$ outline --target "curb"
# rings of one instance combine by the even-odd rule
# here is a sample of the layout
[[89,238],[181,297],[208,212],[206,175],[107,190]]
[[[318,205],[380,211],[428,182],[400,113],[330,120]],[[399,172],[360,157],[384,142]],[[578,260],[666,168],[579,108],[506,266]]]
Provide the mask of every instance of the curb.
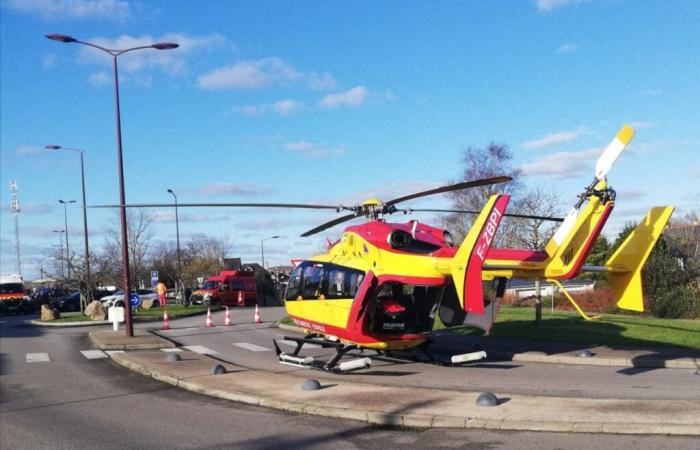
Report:
[[445,416],[428,414],[405,414],[368,410],[361,410],[274,399],[236,391],[231,391],[203,386],[192,379],[182,379],[162,373],[145,365],[129,360],[126,354],[113,354],[112,359],[124,367],[154,379],[195,393],[251,405],[275,409],[283,411],[358,421],[377,425],[419,428],[445,428],[559,432],[647,435],[667,435],[700,436],[700,428],[695,424],[609,422],[561,422],[508,419],[488,419],[472,417]]
[[[700,370],[700,358],[682,358],[669,360],[654,358],[646,358],[594,357],[584,358],[566,355],[547,355],[537,352],[528,352],[518,353],[494,350],[490,350],[486,353],[494,359],[500,360],[543,363],[577,365],[622,367],[633,368],[658,368],[681,369],[693,369]],[[294,332],[303,333],[304,329],[293,325],[289,325],[277,322],[280,329]]]

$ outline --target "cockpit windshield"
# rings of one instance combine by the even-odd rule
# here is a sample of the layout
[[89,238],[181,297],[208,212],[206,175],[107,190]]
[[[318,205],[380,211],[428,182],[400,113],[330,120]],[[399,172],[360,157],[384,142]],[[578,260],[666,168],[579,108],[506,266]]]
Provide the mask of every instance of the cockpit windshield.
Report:
[[327,299],[354,298],[357,291],[364,277],[364,272],[357,270],[329,263],[321,263],[309,261],[305,261],[295,268],[289,280],[285,300],[315,299]]
[[214,281],[208,280],[203,284],[202,289],[209,290],[218,290],[220,285],[220,281]]

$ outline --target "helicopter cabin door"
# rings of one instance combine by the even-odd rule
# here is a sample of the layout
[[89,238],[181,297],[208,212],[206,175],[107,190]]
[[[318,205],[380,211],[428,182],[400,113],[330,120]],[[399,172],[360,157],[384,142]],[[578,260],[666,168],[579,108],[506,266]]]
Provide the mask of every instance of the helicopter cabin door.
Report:
[[[333,264],[310,261],[305,261],[296,267],[290,278],[285,297],[285,305],[288,313],[306,328],[318,331],[325,332],[324,324],[343,330],[347,325],[348,318],[354,295],[365,273],[353,269]],[[309,327],[304,323],[309,321]]]

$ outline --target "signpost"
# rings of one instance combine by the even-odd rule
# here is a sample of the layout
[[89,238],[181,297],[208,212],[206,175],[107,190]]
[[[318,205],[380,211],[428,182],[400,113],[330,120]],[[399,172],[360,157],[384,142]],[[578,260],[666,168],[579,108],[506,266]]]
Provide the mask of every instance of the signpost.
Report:
[[158,283],[159,279],[159,272],[157,271],[151,271],[151,287],[155,287]]

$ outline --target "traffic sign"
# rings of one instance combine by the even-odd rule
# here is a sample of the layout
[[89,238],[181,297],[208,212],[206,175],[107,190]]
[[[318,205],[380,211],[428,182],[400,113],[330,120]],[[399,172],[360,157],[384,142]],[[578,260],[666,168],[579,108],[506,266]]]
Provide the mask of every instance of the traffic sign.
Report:
[[141,300],[139,295],[135,293],[132,292],[129,297],[130,303],[132,307],[136,308],[140,306],[141,304]]

